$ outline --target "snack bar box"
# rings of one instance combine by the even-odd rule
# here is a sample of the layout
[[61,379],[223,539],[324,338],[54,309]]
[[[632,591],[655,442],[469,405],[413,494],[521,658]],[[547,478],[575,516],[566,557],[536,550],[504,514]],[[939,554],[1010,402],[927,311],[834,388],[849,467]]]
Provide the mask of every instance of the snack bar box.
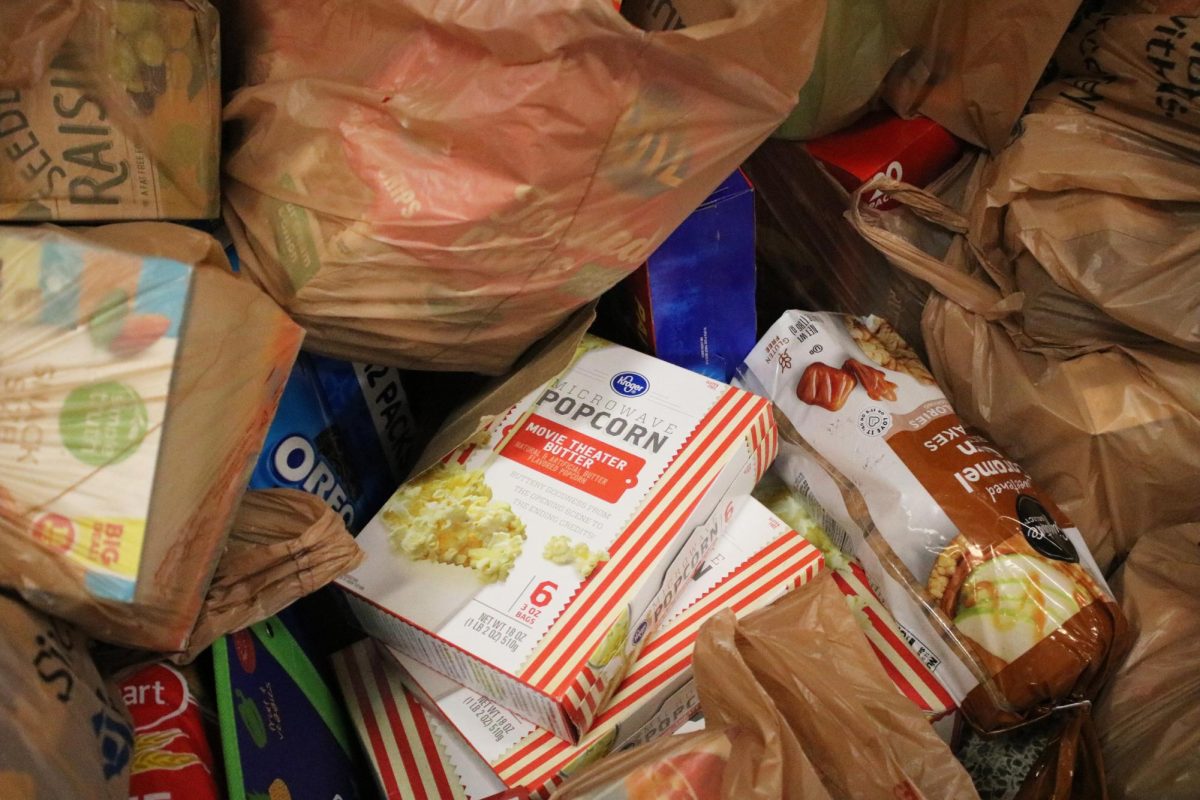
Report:
[[[962,154],[962,144],[944,128],[931,120],[921,117],[907,120],[888,112],[876,112],[868,115],[846,129],[806,142],[807,150],[847,192],[851,193],[879,174],[923,188],[949,169]],[[896,205],[880,191],[876,191],[864,199],[871,208],[887,209]]]
[[339,580],[366,632],[567,741],[578,742],[670,608],[677,593],[729,521],[714,514],[727,498],[748,493],[775,457],[778,442],[770,403],[759,397],[595,337],[585,337],[570,368],[533,391],[435,467],[400,488],[357,538],[368,556],[361,568]]
[[752,185],[740,170],[725,180],[663,243],[640,268],[619,285],[612,299],[613,313],[626,330],[631,330],[644,349],[667,361],[725,382],[731,379],[738,364],[757,341],[755,293],[755,201]]
[[[506,791],[545,795],[566,778],[609,753],[640,744],[671,732],[693,716],[700,705],[691,670],[692,652],[701,624],[722,609],[729,609],[739,616],[764,606],[816,575],[824,563],[819,550],[750,497],[727,500],[720,512],[732,518],[706,560],[679,593],[669,618],[650,640],[611,701],[579,744],[572,745],[526,722],[473,691],[458,686],[407,657],[364,641],[337,656],[338,675],[364,743],[395,741],[397,749],[419,750],[419,737],[409,738],[408,726],[391,726],[389,707],[407,706],[413,716],[426,716],[422,724],[436,730],[440,752],[470,798],[488,797]],[[408,760],[386,758],[386,745],[370,755],[386,790],[389,783],[404,783]],[[362,688],[380,669],[386,677],[368,694]],[[405,691],[397,691],[393,682],[398,677]]]

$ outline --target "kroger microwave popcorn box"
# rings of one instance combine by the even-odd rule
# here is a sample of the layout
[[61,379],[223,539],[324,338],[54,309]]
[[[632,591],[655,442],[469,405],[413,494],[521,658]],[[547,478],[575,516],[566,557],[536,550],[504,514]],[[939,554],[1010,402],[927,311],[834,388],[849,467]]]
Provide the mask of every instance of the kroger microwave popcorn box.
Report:
[[407,672],[415,695],[436,705],[437,714],[444,717],[509,789],[547,794],[555,785],[605,754],[637,745],[671,732],[694,715],[700,704],[691,671],[691,653],[701,624],[725,607],[740,615],[763,607],[816,575],[823,567],[822,553],[751,497],[726,499],[720,513],[733,516],[725,531],[676,597],[670,612],[582,740],[573,745],[458,686],[401,655],[395,656]]
[[725,382],[757,340],[755,296],[755,200],[752,186],[740,170],[725,180],[649,257],[646,262],[605,297],[602,314],[638,341],[640,347],[662,359]]
[[302,352],[293,368],[251,479],[250,489],[295,488],[318,496],[341,515],[349,530],[357,532],[379,509],[404,478],[415,457],[416,424],[399,370],[392,367],[348,362]]
[[477,768],[474,774],[462,776],[456,763],[470,765],[474,754],[447,723],[423,708],[416,696],[405,689],[398,668],[381,651],[381,646],[368,638],[334,654],[331,658],[347,711],[374,773],[379,791],[385,800],[411,800],[441,798],[464,800],[491,796],[503,792],[504,786],[485,768]]
[[0,88],[0,219],[44,220],[197,219],[217,217],[220,104],[218,22],[216,10],[205,0],[93,0],[78,5],[71,33],[44,70],[30,85]]
[[770,404],[746,392],[594,337],[585,338],[567,370],[530,392],[444,460],[398,490],[357,538],[368,556],[362,567],[340,579],[366,632],[569,741],[585,732],[673,601],[677,591],[721,529],[704,527],[726,496],[748,493],[774,457],[776,442]]
[[739,384],[775,401],[783,440],[777,469],[789,484],[809,492],[845,533],[845,548],[853,554],[916,650],[928,653],[927,663],[967,717],[979,730],[997,730],[1042,714],[1059,704],[1091,699],[1124,647],[1127,626],[1080,534],[1021,467],[960,421],[921,361],[886,322],[878,318],[791,311],[772,326],[739,371]]
[[[50,228],[0,228],[0,532],[0,583],[17,588],[32,604],[80,624],[94,637],[122,644],[166,651],[181,649],[192,629],[252,463],[300,341],[300,331],[264,294],[220,269],[220,250],[205,234],[160,222],[103,227],[78,236]],[[179,258],[139,255],[136,248],[152,252],[174,251]]]
[[[460,775],[465,775],[481,761],[505,789],[547,794],[553,786],[610,752],[631,747],[670,732],[694,715],[699,705],[691,670],[691,653],[701,624],[718,611],[728,608],[740,616],[766,605],[816,575],[824,566],[820,551],[750,496],[742,496],[724,501],[718,513],[730,520],[703,562],[696,567],[680,590],[665,621],[650,638],[628,674],[580,742],[573,745],[527,722],[475,692],[459,686],[402,654],[388,651],[403,668],[402,675],[411,691],[451,725],[472,750],[470,763],[453,762]],[[472,797],[485,795],[469,790]]]

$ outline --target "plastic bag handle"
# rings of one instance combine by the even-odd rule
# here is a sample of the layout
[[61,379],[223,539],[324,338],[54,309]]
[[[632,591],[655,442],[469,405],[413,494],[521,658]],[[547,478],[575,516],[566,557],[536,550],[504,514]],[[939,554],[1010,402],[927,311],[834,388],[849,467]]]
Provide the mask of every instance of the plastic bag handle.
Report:
[[1004,297],[993,285],[927,253],[904,238],[879,225],[877,214],[865,215],[862,194],[880,191],[924,220],[959,235],[973,257],[985,265],[988,258],[965,236],[969,224],[964,216],[929,193],[917,187],[879,175],[856,190],[851,197],[847,218],[856,230],[894,265],[909,274],[928,283],[938,292],[956,303],[989,320],[1001,319],[1011,313],[1020,302],[1020,296]]

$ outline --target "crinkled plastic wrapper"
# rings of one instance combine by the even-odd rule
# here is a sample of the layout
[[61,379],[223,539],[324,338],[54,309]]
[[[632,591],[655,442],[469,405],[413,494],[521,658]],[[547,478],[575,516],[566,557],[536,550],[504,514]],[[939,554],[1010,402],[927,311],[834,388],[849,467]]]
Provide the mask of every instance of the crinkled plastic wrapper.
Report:
[[88,651],[88,639],[72,625],[37,612],[5,593],[0,593],[0,672],[4,677],[4,697],[0,705],[0,794],[5,798],[92,798],[99,800],[128,800],[134,743],[133,727],[124,703],[107,687]]
[[182,648],[195,622],[247,480],[303,335],[266,295],[230,273],[218,244],[204,233],[163,223],[135,223],[70,234],[53,227],[0,229],[0,548],[0,584],[15,588],[32,604],[78,624],[96,639],[165,652]]
[[96,221],[124,219],[203,219],[217,217],[220,106],[218,21],[216,11],[204,0],[8,0],[0,14],[0,145],[0,219]]
[[225,164],[227,216],[244,268],[308,330],[308,346],[327,355],[420,369],[501,373],[534,341],[635,269],[788,113],[811,67],[824,2],[733,2],[722,18],[681,31],[645,34],[621,18],[609,3],[581,0],[475,3],[296,0],[242,4],[243,24],[258,32],[247,67],[251,84],[235,93],[224,114],[237,134]]
[[771,327],[740,370],[737,383],[774,401],[782,449],[774,468],[795,488],[809,492],[836,523],[834,543],[856,556],[909,640],[929,655],[927,662],[973,724],[982,731],[1001,730],[1046,713],[1061,704],[1093,697],[1124,648],[1126,623],[1079,531],[1022,469],[959,418],[918,357],[883,319],[790,311]]
[[695,651],[694,666],[707,730],[667,738],[606,758],[568,782],[553,795],[554,799],[687,797],[696,798],[865,798],[872,797],[968,799],[978,797],[967,775],[915,706],[895,691],[831,578],[822,575],[770,606],[739,621],[730,611],[721,612],[702,627]]
[[1128,657],[1113,677],[1097,707],[1095,715],[1105,758],[1110,795],[1116,800],[1151,798],[1158,800],[1183,800],[1200,796],[1200,650],[1200,525],[1191,524],[1149,533],[1138,542],[1113,583],[1123,608],[1138,632]]

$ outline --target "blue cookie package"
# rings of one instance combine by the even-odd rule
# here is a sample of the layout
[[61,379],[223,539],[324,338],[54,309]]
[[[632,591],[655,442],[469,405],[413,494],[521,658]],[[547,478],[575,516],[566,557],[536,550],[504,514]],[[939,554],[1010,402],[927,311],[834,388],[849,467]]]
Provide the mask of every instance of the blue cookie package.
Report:
[[398,368],[354,363],[302,352],[289,378],[250,481],[250,489],[285,487],[303,490],[321,498],[344,518],[348,529],[354,534],[375,514],[408,473],[416,454],[416,425]]
[[[403,384],[402,372],[397,368],[356,363],[302,352],[295,363],[250,481],[249,489],[294,488],[316,495],[342,516],[350,533],[356,533],[375,514],[408,473],[418,453],[417,424]],[[223,245],[233,271],[239,271],[239,259],[223,224],[209,230]]]

